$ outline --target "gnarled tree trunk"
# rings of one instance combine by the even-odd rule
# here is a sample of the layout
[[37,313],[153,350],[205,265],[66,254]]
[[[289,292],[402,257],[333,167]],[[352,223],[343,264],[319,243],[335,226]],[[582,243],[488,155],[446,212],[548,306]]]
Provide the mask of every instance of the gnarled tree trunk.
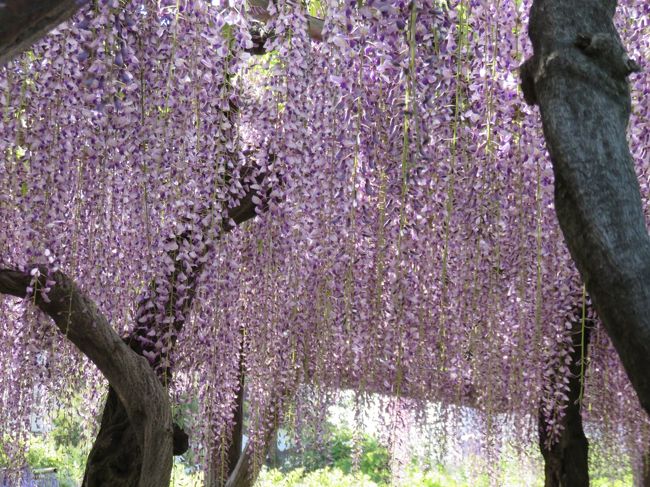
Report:
[[[84,295],[74,283],[64,274],[57,272],[47,277],[55,283],[48,294],[48,300],[43,300],[39,291],[35,291],[34,302],[45,313],[51,317],[61,332],[96,365],[109,382],[124,411],[121,421],[130,424],[131,443],[141,454],[137,471],[131,476],[135,487],[160,487],[169,485],[172,463],[172,448],[173,436],[170,405],[167,393],[146,360],[131,350],[119,337],[110,324],[92,301]],[[29,272],[0,269],[0,293],[26,298],[26,289],[31,285],[32,277]],[[38,286],[45,286],[47,271],[42,268]],[[99,483],[96,485],[127,485],[122,483]]]
[[[135,437],[134,431],[125,408],[119,399],[114,389],[110,387],[104,407],[100,429],[87,460],[82,487],[138,486],[139,476],[142,468],[143,452]],[[172,455],[182,455],[189,448],[188,435],[174,423],[173,428],[173,441]],[[107,455],[107,451],[113,454]]]
[[616,349],[645,410],[650,414],[650,242],[642,209],[640,191],[626,137],[631,105],[627,76],[640,68],[626,54],[613,23],[617,2],[613,0],[534,0],[530,16],[529,34],[535,53],[522,67],[522,86],[526,100],[539,105],[546,143],[553,163],[555,178],[555,203],[558,219],[569,249],[606,330]]

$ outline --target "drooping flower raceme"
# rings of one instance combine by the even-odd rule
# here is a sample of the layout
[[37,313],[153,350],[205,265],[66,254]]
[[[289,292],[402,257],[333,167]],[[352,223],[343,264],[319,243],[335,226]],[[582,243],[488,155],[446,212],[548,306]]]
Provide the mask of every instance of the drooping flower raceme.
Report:
[[[308,396],[341,388],[393,395],[411,404],[441,403],[450,409],[468,405],[482,411],[485,438],[497,438],[516,423],[515,443],[531,442],[541,406],[552,430],[564,408],[568,368],[561,366],[571,342],[567,322],[582,303],[582,288],[556,222],[553,205],[553,175],[536,114],[523,104],[516,73],[526,50],[527,2],[419,1],[326,2],[323,42],[315,42],[306,34],[307,10],[284,1],[273,5],[265,56],[251,58],[249,24],[241,6],[194,1],[161,3],[139,0],[126,3],[105,2],[86,9],[1,72],[0,183],[6,190],[0,198],[0,265],[27,268],[37,261],[64,270],[95,300],[117,329],[136,338],[140,352],[168,379],[177,400],[195,395],[200,405],[194,440],[207,450],[227,449],[242,354],[254,442],[263,442],[265,433],[282,419],[298,426]],[[0,381],[0,424],[29,412],[25,395],[41,382],[57,393],[87,379],[84,374],[68,374],[80,359],[27,306],[4,300],[0,361],[8,372]],[[584,391],[588,426],[638,456],[649,429],[612,348],[601,330],[594,335]],[[640,0],[625,0],[619,16],[624,39],[634,57],[648,56],[648,42],[641,19],[648,9]],[[646,106],[637,101],[629,135],[644,195],[648,187],[646,155],[649,141]],[[228,216],[252,188],[260,216],[236,229]],[[635,101],[648,89],[647,74],[633,79]]]

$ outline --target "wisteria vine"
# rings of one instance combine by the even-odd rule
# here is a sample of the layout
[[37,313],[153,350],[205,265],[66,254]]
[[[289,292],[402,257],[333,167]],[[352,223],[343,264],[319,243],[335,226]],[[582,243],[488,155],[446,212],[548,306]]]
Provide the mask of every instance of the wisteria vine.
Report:
[[[552,434],[563,409],[568,368],[559,363],[567,356],[574,310],[586,299],[556,222],[553,205],[553,177],[537,118],[519,93],[517,71],[526,51],[527,0],[501,0],[324,2],[322,43],[308,37],[306,7],[283,1],[271,5],[264,56],[251,56],[251,21],[237,2],[114,0],[93,3],[0,72],[0,222],[0,266],[27,269],[40,262],[65,271],[86,291],[120,332],[167,378],[177,400],[194,394],[201,404],[193,440],[207,452],[205,462],[229,446],[233,399],[241,383],[240,360],[243,356],[253,442],[260,442],[281,421],[300,425],[301,400],[318,390],[327,398],[335,388],[392,395],[414,405],[440,402],[450,409],[468,406],[481,411],[486,439],[497,438],[515,421],[519,445],[531,442],[541,403]],[[94,379],[78,357],[28,305],[4,297],[0,304],[0,436],[27,431],[31,392],[38,383],[56,395]],[[584,363],[584,418],[608,445],[621,445],[637,467],[650,441],[650,429],[611,345],[598,327]],[[644,196],[648,193],[648,74],[633,78],[634,111],[629,138]],[[622,0],[617,19],[631,56],[647,60],[650,52],[646,1]],[[231,213],[250,192],[259,217],[239,227]]]

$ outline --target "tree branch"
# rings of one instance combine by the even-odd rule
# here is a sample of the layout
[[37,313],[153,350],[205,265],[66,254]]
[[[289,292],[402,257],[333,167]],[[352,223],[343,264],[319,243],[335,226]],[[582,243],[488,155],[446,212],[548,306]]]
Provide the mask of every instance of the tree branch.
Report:
[[[35,305],[52,318],[60,331],[96,365],[107,379],[125,408],[143,453],[143,462],[139,483],[139,487],[160,487],[169,484],[172,463],[172,428],[170,404],[165,390],[145,359],[134,352],[125,344],[93,302],[82,293],[72,280],[59,271],[47,278],[55,282],[48,294],[49,303],[41,299],[39,290],[35,292]],[[0,269],[0,292],[25,299],[27,287],[31,284],[31,274],[14,270]],[[46,270],[41,268],[40,285],[44,285]]]
[[[139,299],[136,316],[136,325],[128,340],[129,346],[139,354],[148,357],[152,366],[162,375],[170,376],[172,367],[170,357],[176,342],[177,335],[181,332],[190,312],[195,296],[197,282],[203,270],[206,257],[213,247],[214,243],[204,244],[205,239],[214,223],[211,218],[206,218],[215,208],[209,207],[195,210],[199,216],[199,221],[188,221],[183,230],[166,240],[168,260],[173,263],[173,271],[163,273],[152,280],[148,291]],[[266,202],[270,196],[268,192],[251,189],[250,184],[255,183],[262,186],[265,176],[260,176],[251,181],[251,169],[240,174],[243,186],[248,189],[245,195],[239,200],[238,205],[227,210],[227,220],[220,231],[221,235],[233,229],[232,223],[239,225],[257,216],[256,211],[265,211],[267,207]],[[157,307],[161,301],[165,302],[165,316],[161,317]],[[257,206],[253,201],[255,196],[263,203]],[[178,257],[183,251],[186,255],[182,260]],[[165,342],[161,344],[160,339],[165,336]],[[167,320],[167,316],[172,318],[171,324]]]
[[72,16],[88,0],[8,0],[0,3],[0,67],[25,50],[45,35],[52,29]]

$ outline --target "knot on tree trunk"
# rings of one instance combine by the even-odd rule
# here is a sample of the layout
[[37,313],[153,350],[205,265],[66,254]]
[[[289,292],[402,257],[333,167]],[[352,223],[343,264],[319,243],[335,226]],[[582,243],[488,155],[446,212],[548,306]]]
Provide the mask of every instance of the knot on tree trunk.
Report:
[[590,34],[588,33],[579,33],[576,37],[575,46],[579,48],[583,53],[592,59],[602,69],[615,78],[624,79],[632,73],[641,71],[640,65],[628,56],[626,51],[622,44],[618,38],[609,34],[603,33]]

